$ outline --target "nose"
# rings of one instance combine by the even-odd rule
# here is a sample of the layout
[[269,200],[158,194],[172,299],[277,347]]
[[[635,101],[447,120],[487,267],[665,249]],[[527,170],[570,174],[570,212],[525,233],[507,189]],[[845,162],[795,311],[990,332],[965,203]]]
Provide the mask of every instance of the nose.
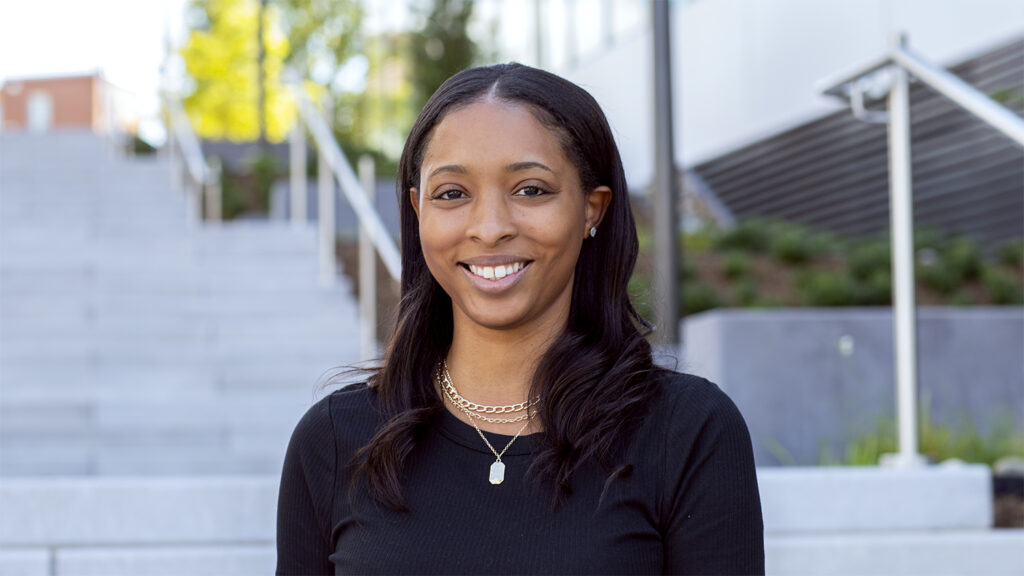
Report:
[[469,224],[466,230],[467,236],[472,239],[491,246],[499,244],[516,236],[517,228],[509,201],[505,194],[497,192],[479,194],[474,203],[471,211]]

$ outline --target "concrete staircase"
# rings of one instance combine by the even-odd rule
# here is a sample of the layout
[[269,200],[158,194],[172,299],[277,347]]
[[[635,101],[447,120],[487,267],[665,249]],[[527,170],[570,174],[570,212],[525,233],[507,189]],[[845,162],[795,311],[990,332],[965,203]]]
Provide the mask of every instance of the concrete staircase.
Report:
[[358,309],[344,278],[328,289],[318,285],[315,228],[260,222],[191,225],[184,193],[172,189],[169,165],[159,159],[120,159],[104,141],[85,132],[41,135],[0,135],[0,477],[54,475],[278,474],[287,440],[295,423],[314,398],[323,371],[358,361]]

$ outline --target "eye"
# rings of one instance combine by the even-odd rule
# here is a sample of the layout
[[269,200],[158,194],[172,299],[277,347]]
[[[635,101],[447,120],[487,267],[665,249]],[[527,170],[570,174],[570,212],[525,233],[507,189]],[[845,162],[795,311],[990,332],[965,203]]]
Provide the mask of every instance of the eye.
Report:
[[438,200],[457,200],[465,197],[464,191],[454,188],[450,188],[452,189],[443,190],[433,196],[433,199]]
[[514,196],[533,197],[538,197],[549,194],[549,191],[537,186],[529,185],[521,188],[513,194]]

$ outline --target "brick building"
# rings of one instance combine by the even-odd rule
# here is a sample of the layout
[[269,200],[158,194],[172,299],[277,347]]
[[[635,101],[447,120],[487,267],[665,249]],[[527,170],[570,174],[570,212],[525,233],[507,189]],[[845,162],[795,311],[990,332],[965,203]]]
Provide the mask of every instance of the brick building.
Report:
[[0,131],[11,132],[45,132],[53,130],[88,130],[100,135],[116,132],[133,134],[137,132],[138,117],[132,95],[108,82],[99,71],[91,74],[63,76],[7,79],[0,88]]

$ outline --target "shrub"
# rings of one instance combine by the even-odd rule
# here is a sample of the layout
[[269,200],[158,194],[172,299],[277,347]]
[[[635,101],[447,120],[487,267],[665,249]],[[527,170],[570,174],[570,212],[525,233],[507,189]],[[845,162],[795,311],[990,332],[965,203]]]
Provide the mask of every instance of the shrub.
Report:
[[757,253],[761,252],[767,247],[769,235],[767,225],[762,222],[752,220],[739,223],[731,229],[722,232],[715,243],[716,248],[723,250],[733,250]]
[[891,271],[891,249],[888,240],[871,240],[854,246],[849,257],[849,269],[854,278],[866,281],[879,271]]
[[[1012,417],[1002,416],[996,418],[987,434],[980,432],[975,424],[968,418],[963,418],[960,427],[938,424],[932,421],[927,401],[924,401],[919,420],[919,452],[936,463],[955,457],[966,462],[991,465],[1004,456],[1024,457],[1024,431],[1014,427]],[[841,464],[859,466],[870,466],[877,465],[882,454],[897,452],[898,447],[896,423],[890,416],[877,419],[875,429],[852,440],[845,448],[845,453],[841,459],[833,458],[830,450],[824,446],[819,457],[820,464],[827,465]]]
[[892,299],[892,289],[891,274],[889,270],[883,270],[879,269],[874,271],[870,277],[856,284],[856,297],[852,304],[860,305],[883,306],[891,305]]
[[700,283],[693,283],[682,288],[682,296],[681,309],[685,314],[690,315],[718,307],[720,303],[718,296],[712,288]]
[[954,269],[944,266],[939,261],[929,266],[919,266],[917,269],[918,278],[922,284],[942,295],[949,295],[961,287],[962,280]]
[[803,304],[811,306],[846,306],[856,304],[855,295],[855,287],[852,280],[847,273],[827,271],[809,270],[799,275],[797,279],[797,287]]
[[715,245],[716,235],[720,233],[709,227],[704,227],[693,232],[685,234],[681,234],[680,241],[680,247],[684,253],[703,253],[712,249]]
[[808,263],[815,257],[820,245],[809,231],[802,227],[790,225],[779,225],[774,229],[769,242],[769,250],[773,257],[784,263],[796,265]]
[[723,256],[722,265],[722,275],[728,279],[733,280],[749,276],[751,269],[751,258],[745,253],[737,251],[730,251]]
[[989,268],[984,271],[983,280],[987,292],[993,304],[1002,305],[1020,305],[1024,304],[1024,295],[1021,288],[1019,279],[1012,274],[1004,270],[997,268]]
[[948,269],[957,278],[957,284],[978,278],[983,266],[981,253],[971,240],[962,237],[953,240],[942,252],[939,265]]
[[758,290],[756,284],[749,279],[744,279],[736,284],[733,296],[734,304],[737,305],[747,307],[758,305],[759,301],[758,296]]
[[629,282],[628,287],[628,292],[633,305],[641,317],[649,321],[653,319],[653,310],[651,306],[650,280],[642,275],[634,273]]
[[1019,240],[1001,246],[998,251],[998,259],[1001,264],[1005,266],[1017,268],[1024,268],[1024,240]]
[[947,303],[951,306],[970,306],[976,303],[974,296],[968,290],[960,290],[950,296]]

